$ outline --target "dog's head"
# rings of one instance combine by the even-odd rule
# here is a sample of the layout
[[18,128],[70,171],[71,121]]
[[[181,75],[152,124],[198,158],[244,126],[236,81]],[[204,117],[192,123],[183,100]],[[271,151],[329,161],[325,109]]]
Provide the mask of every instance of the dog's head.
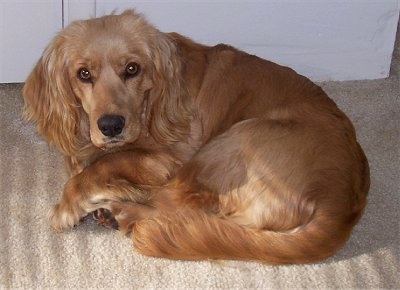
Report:
[[[56,144],[65,155],[75,155],[78,150],[90,143],[97,147],[105,149],[134,142],[146,129],[157,138],[172,141],[175,127],[180,129],[179,122],[186,122],[177,106],[180,102],[175,100],[179,97],[180,83],[179,76],[180,68],[175,45],[170,38],[150,25],[139,15],[132,11],[127,11],[119,15],[110,15],[95,19],[74,22],[58,34],[48,46],[25,83],[23,94],[25,101],[25,117],[36,122],[38,131],[50,142]],[[170,126],[170,122],[176,122],[179,126]]]

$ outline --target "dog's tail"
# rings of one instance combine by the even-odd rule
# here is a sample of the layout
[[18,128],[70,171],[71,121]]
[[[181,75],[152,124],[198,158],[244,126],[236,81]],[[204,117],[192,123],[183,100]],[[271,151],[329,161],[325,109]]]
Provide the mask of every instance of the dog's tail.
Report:
[[338,250],[346,241],[353,225],[344,226],[337,223],[332,224],[332,218],[328,219],[322,215],[313,217],[311,221],[302,227],[290,232],[277,232],[265,230],[260,230],[244,227],[228,219],[224,219],[217,216],[187,208],[170,215],[138,221],[133,229],[132,236],[135,248],[142,254],[175,259],[195,260],[206,259],[225,259],[256,260],[271,264],[304,263],[320,260],[329,256]]

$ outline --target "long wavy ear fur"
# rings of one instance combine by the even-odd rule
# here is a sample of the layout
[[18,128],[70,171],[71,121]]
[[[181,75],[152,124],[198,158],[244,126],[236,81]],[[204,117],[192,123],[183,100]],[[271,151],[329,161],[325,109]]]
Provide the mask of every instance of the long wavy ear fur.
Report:
[[182,64],[178,54],[177,48],[172,38],[167,34],[160,31],[146,21],[144,16],[132,10],[127,10],[120,15],[123,17],[122,21],[135,38],[135,43],[141,43],[145,46],[147,55],[152,63],[152,77],[153,87],[149,93],[148,104],[148,108],[146,117],[149,130],[154,138],[162,143],[172,143],[181,140],[187,136],[190,124],[191,112],[186,90],[182,84]]
[[49,143],[55,145],[66,155],[74,155],[79,149],[79,105],[75,97],[69,82],[69,78],[63,51],[63,39],[57,36],[48,46],[27,79],[23,89],[23,93],[25,104],[23,116],[25,120],[36,122],[38,132],[46,138]]
[[150,111],[149,121],[150,119],[149,129],[153,136],[160,141],[171,143],[180,140],[185,137],[190,129],[189,126],[192,114],[190,106],[188,93],[185,86],[182,83],[182,64],[175,43],[167,34],[158,31],[157,35],[149,45],[150,52],[154,67],[152,76],[154,87],[150,93],[149,100]]

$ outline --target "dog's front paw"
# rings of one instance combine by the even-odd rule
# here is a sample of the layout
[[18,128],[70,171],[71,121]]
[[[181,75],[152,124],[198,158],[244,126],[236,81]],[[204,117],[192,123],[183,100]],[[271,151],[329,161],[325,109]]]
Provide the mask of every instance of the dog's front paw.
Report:
[[55,231],[59,232],[73,228],[74,226],[79,224],[81,217],[78,210],[74,210],[69,206],[65,206],[60,203],[55,205],[54,205],[49,212],[49,217],[51,225],[51,226]]

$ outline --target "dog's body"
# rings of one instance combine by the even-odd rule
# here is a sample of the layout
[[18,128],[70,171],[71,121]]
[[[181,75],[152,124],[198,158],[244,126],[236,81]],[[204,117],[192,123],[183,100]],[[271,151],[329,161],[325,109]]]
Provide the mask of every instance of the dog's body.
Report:
[[61,201],[52,209],[51,224],[57,231],[71,228],[92,211],[100,222],[132,234],[135,248],[145,254],[180,259],[251,259],[271,263],[299,263],[319,260],[332,254],[343,245],[364,210],[369,184],[368,163],[356,139],[353,125],[317,85],[289,69],[247,54],[225,45],[203,46],[175,33],[166,34],[157,30],[131,10],[119,15],[113,15],[72,24],[55,37],[29,77],[24,88],[26,118],[36,121],[39,132],[51,143],[55,144],[66,157],[71,170],[71,179],[67,182]]

